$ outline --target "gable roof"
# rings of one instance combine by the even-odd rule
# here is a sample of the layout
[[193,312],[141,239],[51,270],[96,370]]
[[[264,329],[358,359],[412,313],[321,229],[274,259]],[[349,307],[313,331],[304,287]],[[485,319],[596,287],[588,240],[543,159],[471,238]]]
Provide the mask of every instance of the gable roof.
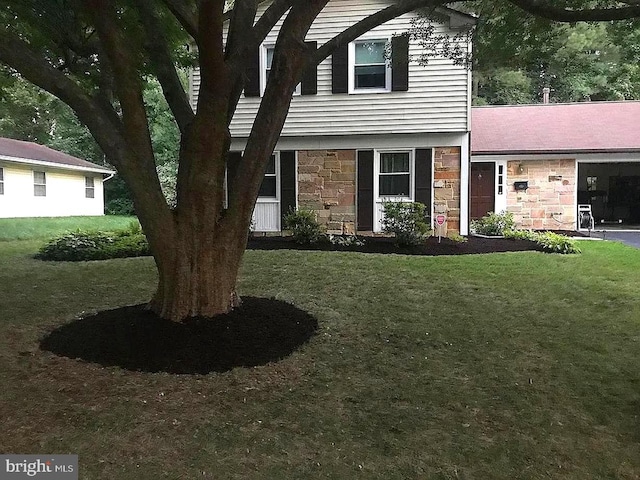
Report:
[[474,107],[472,111],[472,134],[471,149],[473,155],[564,153],[640,152],[640,101],[624,101],[622,102],[589,102],[566,104],[550,104]]
[[98,165],[36,143],[23,141],[0,137],[0,161],[5,161],[24,164],[46,166],[71,170],[87,171],[108,174],[116,173],[112,170]]

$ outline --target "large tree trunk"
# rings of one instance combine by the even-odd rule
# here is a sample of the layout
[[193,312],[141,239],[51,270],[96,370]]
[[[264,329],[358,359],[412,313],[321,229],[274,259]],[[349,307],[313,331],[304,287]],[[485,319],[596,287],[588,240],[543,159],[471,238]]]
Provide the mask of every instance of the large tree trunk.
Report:
[[158,288],[154,297],[150,303],[150,308],[161,317],[175,321],[180,321],[193,317],[211,317],[229,312],[233,308],[239,305],[240,300],[236,292],[236,282],[247,239],[247,233],[235,232],[234,228],[228,227],[212,238],[213,227],[202,230],[179,228],[171,250],[155,253],[159,276]]

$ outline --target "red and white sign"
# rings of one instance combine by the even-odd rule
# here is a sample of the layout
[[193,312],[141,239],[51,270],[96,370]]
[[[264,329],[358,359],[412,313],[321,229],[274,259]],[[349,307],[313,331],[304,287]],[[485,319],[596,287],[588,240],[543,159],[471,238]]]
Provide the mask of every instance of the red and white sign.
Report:
[[440,214],[441,215],[436,215],[435,219],[438,226],[443,226],[446,221],[446,215]]

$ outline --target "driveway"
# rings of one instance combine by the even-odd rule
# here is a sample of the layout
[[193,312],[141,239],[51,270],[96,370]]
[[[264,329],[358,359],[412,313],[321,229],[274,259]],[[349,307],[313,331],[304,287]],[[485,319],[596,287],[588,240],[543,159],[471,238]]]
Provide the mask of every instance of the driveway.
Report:
[[604,232],[600,231],[590,233],[592,237],[601,238],[608,240],[619,241],[625,244],[636,248],[640,248],[640,231],[629,232],[609,231]]

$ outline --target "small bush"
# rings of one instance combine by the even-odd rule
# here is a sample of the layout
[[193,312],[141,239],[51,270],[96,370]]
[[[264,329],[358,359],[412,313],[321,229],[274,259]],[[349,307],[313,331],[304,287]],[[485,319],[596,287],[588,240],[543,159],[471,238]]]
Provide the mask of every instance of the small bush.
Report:
[[537,234],[538,236],[536,242],[543,247],[545,251],[552,253],[568,254],[581,253],[581,251],[573,240],[566,236],[557,234],[550,232],[542,232]]
[[284,216],[284,227],[291,232],[295,241],[300,244],[311,244],[316,243],[324,238],[324,229],[317,221],[315,213],[310,210],[298,209],[300,210],[292,210]]
[[504,237],[517,240],[528,240],[536,242],[546,252],[552,253],[567,254],[582,253],[574,241],[565,235],[561,235],[550,232],[536,232],[529,230],[508,230],[504,232]]
[[401,246],[419,245],[424,239],[429,231],[429,227],[426,221],[425,216],[426,208],[424,204],[416,202],[412,203],[406,202],[385,202],[383,206],[384,215],[382,221],[382,231],[386,233],[393,233],[396,239],[396,243]]
[[326,237],[329,242],[334,245],[345,246],[362,246],[366,243],[364,240],[354,235],[336,235],[330,234],[326,236]]
[[135,215],[133,204],[131,200],[124,198],[116,198],[118,199],[109,200],[106,204],[105,209],[105,213],[109,215],[128,216]]
[[134,232],[127,230],[113,232],[73,232],[54,238],[42,247],[36,255],[37,259],[59,261],[74,261],[99,260],[149,255],[149,247],[145,236],[140,230]]
[[481,235],[494,236],[503,236],[505,231],[514,230],[515,228],[515,222],[513,218],[513,214],[507,212],[499,213],[489,212],[489,214],[478,220],[471,221],[471,232]]
[[457,233],[452,233],[448,235],[448,237],[449,239],[457,243],[465,243],[469,240],[467,238]]

